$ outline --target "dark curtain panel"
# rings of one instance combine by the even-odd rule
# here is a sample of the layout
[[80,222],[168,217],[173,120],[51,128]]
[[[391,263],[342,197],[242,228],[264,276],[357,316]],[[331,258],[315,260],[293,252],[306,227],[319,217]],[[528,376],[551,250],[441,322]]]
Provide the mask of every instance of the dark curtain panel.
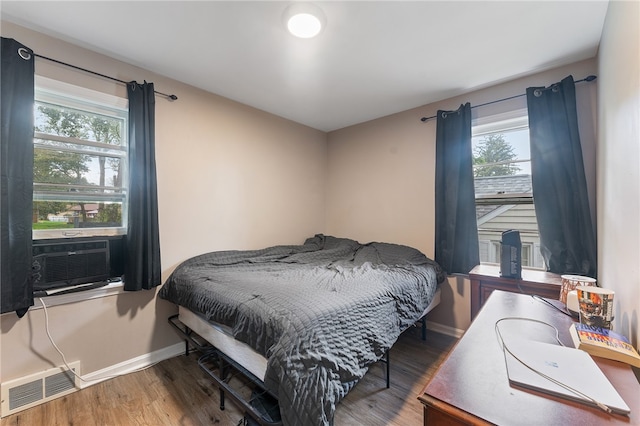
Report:
[[127,85],[129,104],[129,195],[128,228],[126,242],[125,282],[124,289],[131,291],[153,288],[161,284],[161,274],[156,173],[155,154],[155,100],[153,83],[140,84],[132,82]]
[[592,225],[580,138],[578,130],[574,77],[570,76],[549,87],[532,87],[527,89],[527,99],[529,119],[533,194],[541,242],[541,253],[549,271],[561,274],[568,273],[596,277],[596,242]]
[[436,216],[435,260],[445,269],[448,274],[459,273],[467,274],[472,268],[479,264],[479,253],[472,158],[471,131],[471,107],[468,102],[456,111],[438,111],[437,116],[436,147]]
[[33,288],[31,276],[32,244],[33,184],[34,89],[34,59],[32,51],[13,39],[1,38],[0,99],[1,140],[0,159],[1,188],[0,209],[0,239],[1,313],[16,311],[21,318],[33,304]]

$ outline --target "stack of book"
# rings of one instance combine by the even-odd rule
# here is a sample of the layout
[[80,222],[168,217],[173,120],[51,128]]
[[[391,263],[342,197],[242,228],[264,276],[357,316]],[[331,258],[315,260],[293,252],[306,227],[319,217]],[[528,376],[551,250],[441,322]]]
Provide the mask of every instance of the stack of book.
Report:
[[575,323],[570,326],[570,333],[576,348],[583,350],[591,355],[624,362],[636,367],[640,368],[640,355],[630,343],[626,337],[609,329],[592,326],[580,323]]

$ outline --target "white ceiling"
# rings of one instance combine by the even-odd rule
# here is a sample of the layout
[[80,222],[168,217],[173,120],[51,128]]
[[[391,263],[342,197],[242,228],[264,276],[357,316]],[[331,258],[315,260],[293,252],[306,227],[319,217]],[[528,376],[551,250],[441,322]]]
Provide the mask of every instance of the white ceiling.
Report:
[[497,83],[596,56],[608,2],[604,0],[584,1],[376,1],[372,2],[346,1],[315,2],[326,14],[327,26],[316,39],[298,39],[286,33],[281,17],[289,2],[263,1],[138,1],[0,1],[1,19],[33,29],[240,102],[324,131],[329,131],[434,102]]

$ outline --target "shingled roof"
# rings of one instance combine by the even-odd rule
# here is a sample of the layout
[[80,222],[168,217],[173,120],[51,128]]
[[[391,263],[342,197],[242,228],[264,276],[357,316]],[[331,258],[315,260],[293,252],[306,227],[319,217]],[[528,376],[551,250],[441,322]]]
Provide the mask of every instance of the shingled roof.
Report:
[[[477,177],[474,179],[475,193],[476,198],[480,196],[515,193],[514,194],[532,194],[531,174],[520,174],[518,175],[495,176],[487,177]],[[476,218],[479,219],[484,216],[495,210],[498,207],[494,205],[476,205]]]
[[474,181],[476,198],[479,195],[488,195],[509,193],[530,194],[532,190],[531,179],[531,175],[525,174],[518,175],[497,176],[487,177],[476,177]]

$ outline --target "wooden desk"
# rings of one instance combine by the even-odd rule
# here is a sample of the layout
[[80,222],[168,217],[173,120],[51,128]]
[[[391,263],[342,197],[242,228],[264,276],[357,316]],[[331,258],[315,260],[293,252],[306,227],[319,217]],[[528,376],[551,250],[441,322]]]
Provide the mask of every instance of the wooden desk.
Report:
[[[584,404],[554,397],[533,391],[520,390],[509,385],[503,354],[494,330],[495,322],[504,317],[525,317],[543,320],[557,327],[560,332],[560,340],[566,345],[572,345],[568,330],[572,319],[530,296],[495,290],[474,321],[425,388],[418,398],[424,405],[424,425],[496,424],[501,425],[575,425],[626,424],[640,425],[640,385],[628,364],[594,357],[598,365],[631,409],[631,416],[610,415]],[[542,334],[542,330],[534,330],[536,324],[519,322],[518,330],[524,334],[535,333]]]
[[471,320],[475,317],[490,295],[495,290],[500,290],[514,292],[519,292],[530,295],[537,295],[551,299],[559,299],[560,292],[562,283],[560,275],[553,273],[540,270],[522,269],[522,279],[506,278],[500,276],[500,269],[498,265],[481,264],[472,269],[469,274],[471,286]]

